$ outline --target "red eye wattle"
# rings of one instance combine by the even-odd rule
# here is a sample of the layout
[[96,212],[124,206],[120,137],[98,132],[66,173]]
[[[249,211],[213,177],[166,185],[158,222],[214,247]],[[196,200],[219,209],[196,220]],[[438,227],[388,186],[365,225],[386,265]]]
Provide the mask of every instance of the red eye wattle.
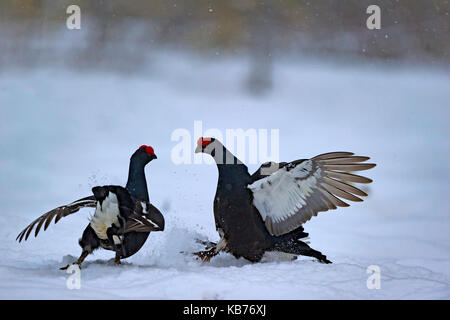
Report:
[[212,142],[212,139],[210,138],[206,138],[200,137],[197,142],[198,145],[202,144],[202,147],[206,147],[208,144]]
[[147,154],[154,155],[154,150],[151,146],[142,145],[142,146],[138,148],[140,149],[144,149]]

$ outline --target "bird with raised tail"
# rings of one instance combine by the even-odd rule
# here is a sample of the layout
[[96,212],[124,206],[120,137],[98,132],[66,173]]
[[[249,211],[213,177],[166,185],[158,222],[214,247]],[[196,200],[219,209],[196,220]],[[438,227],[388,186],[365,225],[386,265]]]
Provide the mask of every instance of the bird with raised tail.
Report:
[[349,152],[334,152],[322,154],[312,158],[279,163],[271,162],[264,163],[253,175],[249,174],[247,166],[237,158],[219,141],[213,138],[199,138],[195,152],[209,154],[214,158],[218,169],[218,181],[214,203],[215,224],[221,240],[216,244],[208,244],[207,250],[194,253],[204,261],[208,261],[222,251],[231,253],[237,258],[242,257],[256,263],[266,256],[277,255],[288,255],[293,259],[300,255],[313,257],[324,263],[332,263],[322,253],[313,249],[307,243],[300,241],[309,235],[304,232],[303,224],[322,211],[350,206],[341,199],[353,201],[362,201],[361,196],[368,196],[365,192],[354,186],[353,183],[371,183],[371,179],[352,173],[373,168],[375,164],[365,163],[370,157],[357,156]]
[[[115,263],[120,265],[120,259],[129,257],[136,253],[145,243],[151,231],[164,231],[164,218],[160,211],[150,203],[144,169],[149,162],[157,158],[152,147],[143,145],[134,152],[130,160],[128,179],[126,187],[110,185],[106,186],[99,186],[92,188],[93,196],[89,196],[49,211],[35,220],[22,231],[17,237],[17,241],[27,240],[33,229],[35,228],[34,236],[37,236],[42,227],[46,230],[55,217],[55,225],[61,218],[77,212],[81,209],[87,207],[95,208],[95,212],[78,242],[83,251],[75,264],[81,265],[85,258],[96,249],[100,248],[115,251]],[[60,268],[67,269],[70,265]]]

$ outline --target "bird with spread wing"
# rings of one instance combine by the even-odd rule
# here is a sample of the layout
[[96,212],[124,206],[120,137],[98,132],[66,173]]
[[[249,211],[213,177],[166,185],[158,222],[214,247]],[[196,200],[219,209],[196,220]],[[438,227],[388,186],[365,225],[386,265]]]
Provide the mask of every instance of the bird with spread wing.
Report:
[[324,255],[301,240],[308,236],[302,225],[320,212],[349,206],[348,201],[361,202],[366,193],[352,184],[355,183],[370,184],[371,179],[355,174],[353,172],[371,169],[375,164],[365,162],[370,157],[356,156],[350,152],[334,152],[322,154],[312,158],[279,163],[271,162],[265,163],[251,176],[246,166],[237,158],[219,141],[213,138],[199,138],[195,152],[208,154],[213,157],[217,165],[219,175],[214,204],[215,224],[220,236],[220,241],[214,245],[209,244],[208,250],[195,253],[205,262],[222,251],[232,253],[236,258],[243,257],[253,262],[260,261],[266,253],[275,252],[289,254],[293,257],[300,255],[315,257],[321,262],[331,263]]
[[[57,223],[62,218],[78,212],[83,208],[95,208],[95,211],[79,242],[82,252],[76,263],[80,265],[88,255],[98,248],[115,251],[115,263],[120,264],[120,258],[126,258],[136,253],[143,246],[151,231],[164,231],[164,218],[160,211],[150,203],[148,194],[144,168],[150,161],[157,158],[152,147],[142,146],[131,156],[128,180],[126,187],[110,185],[104,186],[97,186],[92,189],[93,195],[80,199],[69,204],[58,207],[42,215],[26,227],[16,238],[19,242],[28,239],[34,229],[34,236],[38,235],[41,229],[47,230],[53,220]],[[60,269],[66,269],[68,265]]]

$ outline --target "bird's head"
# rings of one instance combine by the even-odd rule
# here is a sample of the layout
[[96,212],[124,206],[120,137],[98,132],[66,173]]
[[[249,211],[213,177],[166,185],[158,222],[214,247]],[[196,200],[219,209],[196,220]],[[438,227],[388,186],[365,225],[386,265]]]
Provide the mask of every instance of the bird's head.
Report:
[[203,153],[208,154],[214,157],[215,151],[217,147],[219,142],[214,138],[206,137],[200,137],[197,141],[197,146],[195,150],[195,153]]
[[153,160],[153,159],[157,159],[157,157],[154,152],[154,150],[151,146],[143,145],[139,147],[132,156],[132,159],[139,160],[146,164]]
[[211,155],[214,159],[217,165],[226,164],[242,164],[232,153],[228,151],[222,143],[218,140],[214,138],[206,137],[200,137],[197,141],[197,146],[194,153],[202,153]]

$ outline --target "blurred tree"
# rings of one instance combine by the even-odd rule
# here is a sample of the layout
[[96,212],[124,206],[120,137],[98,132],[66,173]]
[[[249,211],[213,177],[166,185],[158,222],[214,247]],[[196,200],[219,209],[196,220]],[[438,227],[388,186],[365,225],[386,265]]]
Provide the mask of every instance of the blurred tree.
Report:
[[166,46],[178,49],[226,51],[233,52],[245,50],[250,53],[251,67],[248,79],[248,88],[255,93],[270,88],[272,57],[280,52],[292,52],[306,54],[328,54],[383,59],[397,59],[412,58],[433,61],[448,61],[450,48],[449,35],[449,0],[380,0],[376,2],[382,9],[382,30],[369,30],[365,27],[366,9],[374,1],[370,0],[232,0],[228,1],[210,0],[154,0],[150,1],[136,0],[1,0],[0,5],[0,29],[4,36],[0,41],[1,61],[24,61],[32,57],[36,48],[32,39],[48,39],[46,46],[40,46],[40,58],[53,60],[58,51],[58,43],[50,41],[50,37],[64,29],[66,15],[65,10],[69,4],[77,4],[82,8],[84,40],[83,45],[75,48],[74,54],[89,60],[92,65],[114,63],[118,68],[126,63],[121,57],[125,54],[130,64],[139,59],[142,52],[139,48]]

